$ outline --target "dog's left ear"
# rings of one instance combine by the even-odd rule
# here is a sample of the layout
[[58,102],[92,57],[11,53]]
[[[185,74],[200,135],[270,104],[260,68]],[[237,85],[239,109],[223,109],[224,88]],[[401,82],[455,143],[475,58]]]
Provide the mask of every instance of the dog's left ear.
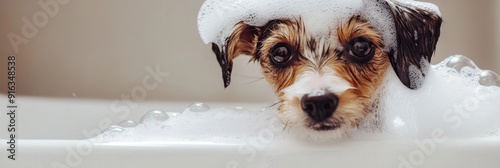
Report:
[[395,23],[397,48],[396,50],[392,49],[389,54],[391,64],[402,83],[411,89],[419,89],[427,72],[432,56],[435,50],[438,39],[440,35],[440,30],[442,19],[436,12],[429,9],[425,9],[392,0],[386,0],[385,2],[392,14]]
[[224,87],[228,87],[231,81],[232,64],[232,60],[238,56],[243,54],[248,55],[254,55],[257,40],[259,31],[257,27],[250,26],[242,22],[239,22],[234,26],[232,34],[227,38],[225,39],[225,43],[220,46],[212,42],[212,49],[216,56],[222,71],[222,74],[224,83]]

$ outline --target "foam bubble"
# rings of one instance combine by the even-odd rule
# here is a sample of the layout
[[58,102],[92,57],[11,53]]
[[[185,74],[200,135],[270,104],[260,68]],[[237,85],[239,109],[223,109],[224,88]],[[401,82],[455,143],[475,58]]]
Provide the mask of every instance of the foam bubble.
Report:
[[193,103],[193,104],[189,106],[189,110],[192,112],[205,112],[209,110],[210,110],[210,108],[207,104],[200,102],[197,102]]
[[112,126],[111,126],[105,129],[100,133],[104,134],[118,134],[124,132],[125,130],[124,128],[119,126],[114,125]]
[[119,126],[124,127],[135,127],[136,125],[137,124],[133,121],[129,120],[126,120],[121,122],[117,125]]
[[167,113],[160,110],[152,110],[143,116],[140,121],[141,124],[147,123],[151,121],[155,121],[164,122],[168,120],[169,119],[169,115]]
[[425,2],[416,1],[412,0],[400,0],[404,2],[411,6],[415,6],[419,8],[424,9],[428,11],[431,11],[437,14],[437,15],[441,15],[439,8],[435,5],[431,3]]
[[170,118],[175,118],[181,115],[183,113],[181,112],[167,112],[167,114],[169,117]]
[[447,59],[446,66],[449,67],[453,68],[458,71],[462,71],[460,70],[465,67],[469,67],[475,69],[477,68],[473,61],[466,57],[462,55],[455,55],[457,56],[452,56]]
[[118,138],[122,137],[125,135],[126,129],[122,127],[114,125],[109,127],[105,129],[104,129],[98,137],[100,137],[97,139],[108,141],[114,141]]
[[479,82],[481,85],[488,86],[499,86],[500,88],[500,75],[490,70],[483,70],[479,75],[480,77]]

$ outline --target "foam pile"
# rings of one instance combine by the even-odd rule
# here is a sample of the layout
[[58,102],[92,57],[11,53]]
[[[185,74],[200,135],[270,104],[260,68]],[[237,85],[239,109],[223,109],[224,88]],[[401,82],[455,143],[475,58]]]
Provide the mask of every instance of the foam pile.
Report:
[[371,119],[368,119],[361,127],[358,137],[372,139],[377,137],[390,138],[421,138],[430,137],[434,131],[445,132],[448,137],[475,137],[496,136],[500,135],[500,76],[494,72],[489,70],[481,70],[475,65],[473,61],[464,56],[457,55],[449,57],[440,63],[432,66],[424,81],[422,88],[415,90],[406,89],[398,82],[397,77],[393,71],[389,72],[385,83],[378,96],[381,98],[378,105],[378,109],[372,113]]
[[264,130],[274,132],[271,134],[278,134],[285,128],[276,117],[276,110],[272,108],[262,108],[259,112],[246,109],[242,107],[226,108],[211,108],[206,104],[199,102],[192,104],[182,112],[166,112],[158,110],[154,110],[150,111],[143,116],[137,125],[132,121],[124,121],[118,124],[103,130],[102,134],[94,138],[101,142],[143,142],[186,141],[207,142],[236,143],[246,141],[248,137],[257,135]]
[[[359,129],[350,132],[349,139],[395,139],[424,138],[431,137],[436,130],[451,138],[500,137],[500,76],[494,72],[477,68],[473,62],[464,56],[452,56],[440,63],[432,66],[422,87],[418,90],[410,90],[400,83],[394,72],[389,72],[386,82],[379,93],[380,99],[377,110],[372,112]],[[101,142],[132,141],[146,142],[183,141],[237,143],[246,142],[249,138],[261,136],[273,140],[293,139],[300,137],[301,133],[291,132],[276,118],[277,110],[273,108],[264,108],[259,111],[246,109],[242,107],[230,108],[211,108],[202,103],[195,103],[182,112],[166,112],[154,110],[146,114],[137,126],[133,121],[126,121],[105,130],[96,139]]]

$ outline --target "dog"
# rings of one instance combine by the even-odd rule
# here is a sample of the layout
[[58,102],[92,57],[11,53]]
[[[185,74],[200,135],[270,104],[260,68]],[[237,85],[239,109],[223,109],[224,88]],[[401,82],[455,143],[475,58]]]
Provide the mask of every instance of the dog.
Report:
[[325,134],[335,137],[343,137],[349,130],[357,128],[370,111],[377,99],[376,93],[382,86],[387,72],[395,72],[401,83],[410,89],[417,89],[421,86],[440,35],[440,29],[442,21],[440,14],[425,8],[419,8],[394,0],[372,0],[373,3],[378,3],[391,14],[394,25],[395,33],[394,46],[387,46],[389,39],[385,39],[380,30],[374,27],[372,21],[360,15],[354,15],[345,21],[330,29],[329,36],[317,37],[308,32],[308,26],[302,18],[287,18],[270,20],[264,26],[253,26],[242,21],[233,26],[232,32],[223,45],[212,44],[212,48],[222,69],[224,87],[229,86],[231,78],[232,62],[235,58],[241,55],[251,56],[253,61],[260,64],[265,80],[272,85],[279,100],[278,116],[285,125],[300,128],[310,133]]

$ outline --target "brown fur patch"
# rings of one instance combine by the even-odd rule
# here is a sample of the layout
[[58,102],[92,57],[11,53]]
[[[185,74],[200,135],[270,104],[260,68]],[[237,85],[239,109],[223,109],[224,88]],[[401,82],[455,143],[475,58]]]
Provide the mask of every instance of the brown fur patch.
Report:
[[338,28],[338,36],[340,43],[345,47],[351,40],[359,37],[363,37],[369,39],[375,47],[375,52],[374,57],[371,61],[364,63],[351,62],[344,59],[338,64],[333,66],[340,76],[351,83],[355,88],[359,89],[364,96],[371,97],[371,96],[379,86],[384,77],[390,62],[387,53],[382,50],[384,49],[382,38],[368,22],[362,19],[358,16],[357,16],[350,19],[348,23]]
[[[338,74],[352,85],[356,89],[351,89],[343,93],[339,98],[340,100],[339,107],[354,108],[353,110],[346,110],[335,114],[337,115],[345,120],[350,120],[351,126],[357,126],[361,120],[366,116],[368,107],[372,101],[372,96],[380,86],[381,83],[385,77],[387,69],[390,63],[387,53],[383,51],[383,40],[381,37],[369,23],[358,16],[355,16],[350,19],[348,23],[341,26],[337,30],[340,43],[344,46],[348,45],[353,38],[363,37],[370,40],[373,44],[375,48],[375,51],[373,59],[365,63],[352,62],[346,59],[339,59],[342,60],[332,65],[332,66]],[[350,117],[352,112],[360,113],[358,115],[363,117]]]
[[[270,83],[274,85],[275,90],[278,95],[280,91],[294,83],[298,74],[301,70],[300,64],[303,64],[303,60],[301,57],[302,44],[304,44],[302,37],[306,36],[304,28],[300,19],[296,20],[286,20],[274,21],[274,23],[269,23],[273,25],[267,25],[259,38],[259,43],[257,44],[258,50],[258,61],[260,62],[265,79]],[[272,65],[269,57],[268,56],[271,48],[280,43],[285,43],[289,45],[292,53],[293,53],[292,64],[286,68],[278,68]]]
[[229,38],[227,46],[228,60],[230,61],[242,54],[250,55],[254,55],[256,44],[257,39],[259,32],[259,31],[256,27],[248,26],[249,25],[242,23],[244,22],[239,22],[239,23],[235,25],[234,30],[233,32]]

